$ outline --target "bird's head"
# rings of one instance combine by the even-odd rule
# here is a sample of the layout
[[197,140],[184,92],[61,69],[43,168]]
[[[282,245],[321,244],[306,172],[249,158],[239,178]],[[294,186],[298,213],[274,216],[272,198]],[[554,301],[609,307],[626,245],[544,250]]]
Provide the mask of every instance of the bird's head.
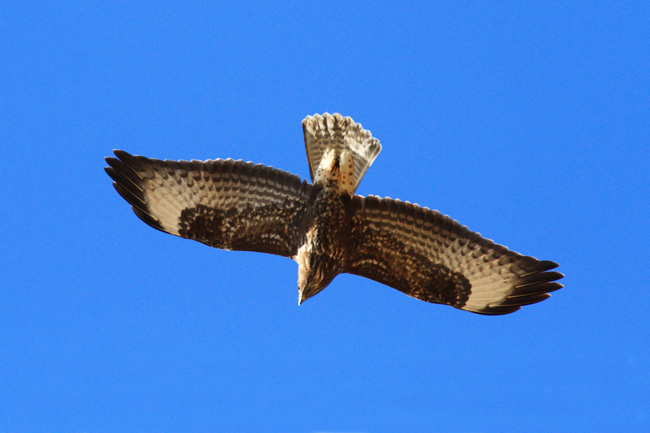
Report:
[[299,305],[306,300],[323,290],[333,279],[337,273],[333,269],[329,269],[323,262],[313,255],[309,254],[305,254],[305,250],[301,250],[295,258],[299,265],[298,278]]
[[317,268],[312,268],[312,272],[304,273],[299,268],[298,275],[298,305],[302,304],[305,301],[318,293],[330,284],[334,278],[334,275],[323,271],[325,270]]

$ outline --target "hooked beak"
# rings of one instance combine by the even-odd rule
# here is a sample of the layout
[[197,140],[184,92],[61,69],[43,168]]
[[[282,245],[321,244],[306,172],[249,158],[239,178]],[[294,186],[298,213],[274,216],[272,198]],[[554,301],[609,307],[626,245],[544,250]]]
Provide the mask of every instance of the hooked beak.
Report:
[[305,300],[309,298],[309,296],[306,296],[305,292],[303,290],[299,290],[299,294],[298,305],[301,305]]

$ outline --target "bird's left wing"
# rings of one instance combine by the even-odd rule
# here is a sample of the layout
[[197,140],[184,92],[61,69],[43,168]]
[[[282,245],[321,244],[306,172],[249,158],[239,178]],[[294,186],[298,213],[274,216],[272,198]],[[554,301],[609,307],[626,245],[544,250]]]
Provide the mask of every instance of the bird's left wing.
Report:
[[123,151],[115,150],[116,158],[108,157],[106,171],[114,181],[113,185],[119,194],[130,203],[137,216],[152,227],[167,233],[201,242],[213,247],[230,250],[254,251],[292,257],[303,242],[307,226],[308,211],[314,187],[297,176],[268,166],[233,160],[183,161],[160,160],[131,155]]
[[541,261],[529,256],[521,255],[480,236],[448,217],[437,212],[417,205],[388,198],[354,196],[351,234],[346,272],[369,278],[399,290],[408,295],[425,301],[449,305],[480,314],[506,314],[518,310],[521,306],[539,302],[549,297],[549,292],[559,289],[563,286],[555,281],[564,276],[558,272],[548,272],[559,265],[550,261]]

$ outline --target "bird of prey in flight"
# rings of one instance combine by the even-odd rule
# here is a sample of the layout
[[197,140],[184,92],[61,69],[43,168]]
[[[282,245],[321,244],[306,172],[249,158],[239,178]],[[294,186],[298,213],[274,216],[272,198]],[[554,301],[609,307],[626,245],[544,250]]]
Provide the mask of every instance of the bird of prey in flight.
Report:
[[546,300],[551,292],[564,287],[557,281],[564,275],[551,270],[557,267],[556,263],[518,254],[485,238],[437,211],[399,200],[354,194],[362,178],[381,150],[379,141],[349,117],[326,114],[306,117],[302,122],[305,144],[312,182],[302,181],[298,176],[272,167],[232,159],[178,161],[151,159],[116,150],[115,157],[108,157],[106,170],[116,190],[131,206],[136,215],[147,224],[161,231],[223,249],[261,252],[290,257],[298,263],[298,290],[300,303],[320,292],[340,273],[348,273],[372,279],[420,300],[446,305],[480,314],[495,315],[511,313],[524,306]]

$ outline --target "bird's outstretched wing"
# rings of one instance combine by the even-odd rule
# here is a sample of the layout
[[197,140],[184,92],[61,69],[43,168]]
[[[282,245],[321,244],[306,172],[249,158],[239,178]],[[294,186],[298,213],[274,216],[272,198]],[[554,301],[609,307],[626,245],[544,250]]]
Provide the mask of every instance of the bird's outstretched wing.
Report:
[[432,210],[413,204],[387,198],[355,196],[353,200],[354,213],[352,219],[350,254],[346,272],[372,279],[399,290],[408,295],[429,302],[444,304],[477,313],[494,315],[511,313],[522,306],[542,301],[550,296],[548,292],[560,289],[562,285],[554,281],[564,277],[560,272],[548,272],[559,265],[550,261],[541,261],[529,256],[523,256],[480,236],[450,218]]
[[314,187],[297,176],[268,166],[235,160],[181,161],[160,160],[131,155],[123,151],[115,150],[116,158],[106,158],[108,165],[106,171],[114,181],[113,185],[120,195],[131,204],[137,216],[152,227],[167,233],[201,242],[213,247],[231,250],[256,251],[291,257],[304,241],[310,204]]

